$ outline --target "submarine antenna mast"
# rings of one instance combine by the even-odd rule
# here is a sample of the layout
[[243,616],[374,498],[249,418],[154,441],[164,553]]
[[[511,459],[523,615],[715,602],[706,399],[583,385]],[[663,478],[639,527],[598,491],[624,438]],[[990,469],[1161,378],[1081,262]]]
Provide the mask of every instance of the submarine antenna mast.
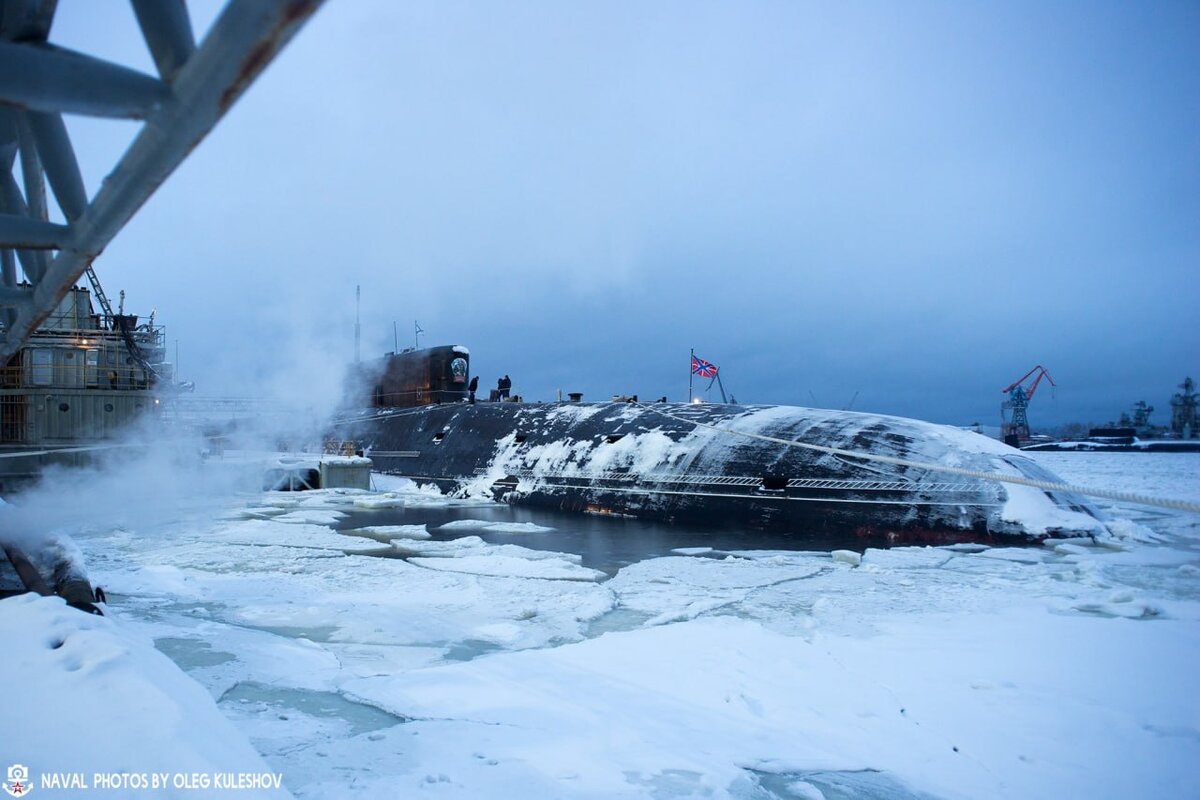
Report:
[[712,383],[715,381],[718,385],[721,395],[723,404],[728,404],[727,397],[718,371],[714,376],[713,380],[711,380],[708,388],[711,389]]
[[689,381],[688,402],[691,403],[693,398],[693,379],[694,371],[691,366],[695,363],[694,348],[692,348],[690,352],[689,367]]

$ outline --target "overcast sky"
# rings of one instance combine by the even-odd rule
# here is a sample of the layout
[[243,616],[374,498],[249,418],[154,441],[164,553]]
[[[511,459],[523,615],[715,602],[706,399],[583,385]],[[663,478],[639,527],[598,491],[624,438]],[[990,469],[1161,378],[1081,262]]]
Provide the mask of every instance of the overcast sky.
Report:
[[[363,357],[393,350],[393,321],[402,347],[411,345],[414,319],[427,331],[421,344],[467,344],[483,388],[507,371],[526,399],[552,399],[557,388],[600,400],[614,393],[686,398],[689,349],[720,366],[726,389],[742,401],[855,408],[946,422],[998,424],[1001,388],[1041,363],[1059,384],[1054,398],[1043,387],[1029,411],[1034,427],[1072,420],[1103,422],[1145,398],[1167,422],[1169,398],[1186,374],[1200,379],[1200,4],[1194,2],[824,3],[410,3],[330,0],[94,265],[110,296],[128,290],[127,310],[156,313],[201,395],[239,395],[287,385],[326,393],[354,352],[355,285],[362,285]],[[154,72],[126,1],[61,0],[50,41]],[[68,123],[92,194],[135,131],[128,123],[71,119]],[[197,33],[207,29],[220,5],[191,3]]]

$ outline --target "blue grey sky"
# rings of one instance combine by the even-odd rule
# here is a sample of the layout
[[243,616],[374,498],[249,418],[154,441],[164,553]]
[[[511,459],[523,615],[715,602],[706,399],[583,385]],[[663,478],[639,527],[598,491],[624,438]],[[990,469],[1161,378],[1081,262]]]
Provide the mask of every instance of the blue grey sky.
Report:
[[[854,408],[953,423],[998,424],[1000,389],[1038,363],[1059,383],[1054,397],[1041,389],[1029,413],[1034,427],[1075,420],[1103,422],[1145,398],[1166,422],[1169,398],[1185,375],[1200,376],[1200,4],[1195,2],[827,3],[406,3],[330,0],[95,264],[110,296],[125,288],[131,310],[156,310],[180,352],[180,372],[210,396],[256,393],[265,385],[307,392],[332,385],[353,354],[354,291],[362,285],[363,356],[392,350],[394,320],[404,348],[418,319],[424,344],[465,343],[485,388],[506,372],[526,399],[552,399],[557,388],[600,400],[614,393],[685,398],[689,349],[720,366],[726,389],[743,401]],[[50,40],[153,72],[127,3],[62,0]],[[92,193],[134,132],[124,122],[68,121]],[[192,3],[196,30],[205,30],[219,6]]]

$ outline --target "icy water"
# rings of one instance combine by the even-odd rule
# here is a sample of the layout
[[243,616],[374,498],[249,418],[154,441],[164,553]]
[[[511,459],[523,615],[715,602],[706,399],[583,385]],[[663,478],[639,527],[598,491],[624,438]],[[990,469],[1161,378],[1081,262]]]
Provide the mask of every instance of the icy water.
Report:
[[[93,530],[76,536],[96,579],[110,590],[111,617],[142,632],[201,685],[299,796],[586,798],[871,798],[1200,796],[1200,705],[1191,666],[1200,654],[1200,521],[1195,516],[1101,503],[1115,519],[1111,542],[1058,542],[1041,548],[903,548],[867,551],[858,567],[836,561],[816,544],[792,537],[683,529],[616,518],[570,515],[448,499],[395,481],[365,509],[360,494],[327,492],[246,496],[211,514],[143,529]],[[1200,500],[1200,455],[1043,454],[1037,459],[1073,483]]]
[[[672,555],[674,550],[707,548],[714,551],[769,550],[825,551],[847,546],[848,542],[750,531],[717,530],[668,525],[612,516],[568,513],[497,505],[491,507],[354,510],[333,526],[336,531],[349,532],[368,526],[419,524],[426,526],[433,541],[450,541],[467,534],[477,536],[491,544],[517,544],[531,549],[580,555],[582,565],[613,575],[626,566],[646,559]],[[544,529],[513,532],[466,528],[442,527],[450,522],[476,520],[494,523],[532,524]]]

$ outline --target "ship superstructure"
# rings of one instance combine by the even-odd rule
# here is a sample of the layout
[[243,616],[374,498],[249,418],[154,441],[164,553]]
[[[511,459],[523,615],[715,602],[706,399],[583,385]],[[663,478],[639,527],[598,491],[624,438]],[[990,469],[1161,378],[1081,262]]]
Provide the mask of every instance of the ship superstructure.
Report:
[[32,478],[48,463],[78,463],[113,440],[119,430],[155,409],[157,387],[171,378],[171,365],[165,362],[165,331],[150,318],[141,322],[136,315],[96,313],[88,289],[74,286],[50,315],[5,364],[0,382],[0,489],[8,490],[15,484]]

